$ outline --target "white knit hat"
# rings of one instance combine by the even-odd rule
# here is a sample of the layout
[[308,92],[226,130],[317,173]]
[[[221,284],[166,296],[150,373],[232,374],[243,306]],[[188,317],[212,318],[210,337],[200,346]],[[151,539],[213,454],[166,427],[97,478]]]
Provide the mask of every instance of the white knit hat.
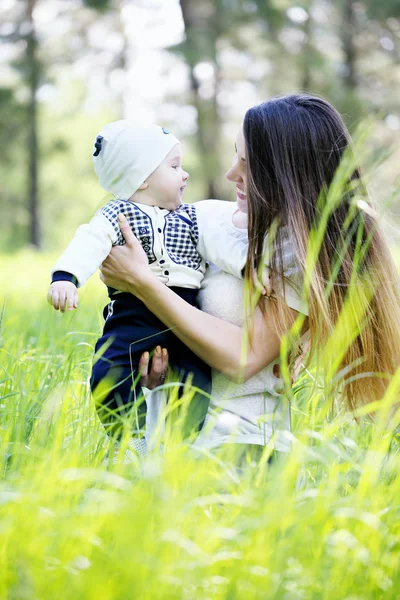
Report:
[[129,120],[120,120],[106,125],[98,134],[94,143],[93,156],[94,167],[99,179],[100,185],[107,191],[111,193],[118,199],[127,200],[156,169],[174,146],[181,142],[164,128],[156,125],[140,126]]

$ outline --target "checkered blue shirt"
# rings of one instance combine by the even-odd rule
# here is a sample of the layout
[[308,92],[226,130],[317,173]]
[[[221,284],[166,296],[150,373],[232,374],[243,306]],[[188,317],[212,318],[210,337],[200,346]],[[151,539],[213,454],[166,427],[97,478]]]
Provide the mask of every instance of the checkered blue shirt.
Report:
[[[199,231],[195,206],[187,204],[181,204],[177,209],[166,213],[164,219],[164,227],[162,234],[165,248],[169,256],[174,263],[198,270],[203,262],[197,248],[199,237]],[[148,257],[149,265],[157,261],[154,251],[155,232],[152,218],[135,203],[122,200],[115,200],[109,202],[99,211],[112,225],[117,235],[117,239],[114,245],[123,245],[125,241],[120,230],[118,219],[118,214],[124,214],[134,234],[141,244]]]
[[212,263],[224,271],[240,278],[247,258],[247,231],[236,229],[232,223],[232,216],[236,206],[232,203],[212,199],[198,202],[194,205],[183,204],[173,211],[120,200],[113,200],[98,211],[87,224],[80,225],[69,245],[53,267],[52,274],[53,281],[75,281],[81,287],[98,268],[110,253],[112,245],[123,245],[124,241],[118,223],[118,213],[124,213],[134,234],[140,242],[148,258],[150,269],[161,282],[172,287],[200,289],[206,268],[206,262]]

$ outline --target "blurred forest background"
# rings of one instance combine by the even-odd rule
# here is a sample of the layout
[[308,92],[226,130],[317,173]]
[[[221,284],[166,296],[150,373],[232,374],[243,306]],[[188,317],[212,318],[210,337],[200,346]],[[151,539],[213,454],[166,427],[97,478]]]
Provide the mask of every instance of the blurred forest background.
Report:
[[13,251],[28,246],[54,251],[64,246],[80,223],[85,222],[107,199],[96,181],[90,157],[94,134],[108,121],[123,118],[157,122],[167,127],[183,141],[185,167],[192,176],[184,198],[188,202],[207,197],[234,199],[234,191],[223,179],[232,159],[235,134],[247,108],[272,96],[303,90],[325,96],[338,108],[352,132],[364,117],[373,115],[375,123],[370,139],[370,161],[380,163],[368,172],[372,195],[385,210],[390,232],[396,241],[400,215],[400,203],[397,195],[400,154],[400,0],[108,0],[0,0],[0,251]]

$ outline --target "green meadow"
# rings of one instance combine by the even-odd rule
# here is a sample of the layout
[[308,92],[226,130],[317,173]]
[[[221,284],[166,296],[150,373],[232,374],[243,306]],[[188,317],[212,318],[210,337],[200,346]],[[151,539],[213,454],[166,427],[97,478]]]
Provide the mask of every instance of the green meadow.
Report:
[[0,598],[18,600],[121,599],[283,599],[367,600],[400,598],[400,473],[399,436],[377,419],[375,426],[361,414],[357,422],[341,411],[326,410],[333,402],[307,372],[296,382],[292,402],[293,452],[267,468],[268,450],[258,466],[252,463],[239,473],[228,457],[196,453],[180,438],[177,424],[167,430],[164,453],[123,465],[123,452],[114,464],[104,458],[115,453],[97,418],[88,387],[93,347],[102,325],[101,308],[106,302],[105,288],[95,276],[81,292],[79,310],[62,315],[46,304],[49,270],[54,257],[29,252],[1,257],[0,406]]

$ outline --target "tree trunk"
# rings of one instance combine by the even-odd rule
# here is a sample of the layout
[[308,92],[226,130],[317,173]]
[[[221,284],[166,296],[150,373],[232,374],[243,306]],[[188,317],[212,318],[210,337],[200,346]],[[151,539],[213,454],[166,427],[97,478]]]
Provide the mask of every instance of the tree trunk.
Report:
[[29,153],[28,164],[28,189],[30,224],[29,239],[31,244],[40,249],[40,233],[38,207],[38,150],[37,127],[37,101],[36,96],[38,84],[38,64],[36,54],[37,43],[34,24],[33,16],[36,0],[28,0],[27,13],[27,19],[29,26],[29,30],[27,38],[27,48],[26,52],[28,72],[27,80],[30,92],[28,110],[28,149]]
[[313,56],[312,33],[312,22],[311,3],[307,3],[305,7],[308,14],[308,18],[304,24],[303,30],[305,37],[305,41],[302,50],[302,56],[301,60],[302,72],[301,89],[306,92],[311,90],[312,86],[311,72],[312,68]]
[[354,41],[354,37],[356,29],[356,18],[354,8],[355,0],[344,0],[343,12],[342,35],[342,41],[345,58],[345,65],[346,69],[343,75],[343,79],[346,86],[350,91],[354,91],[357,86],[356,61],[356,51]]
[[[209,2],[210,15],[205,5],[195,0],[181,0],[181,8],[186,32],[185,57],[190,69],[190,82],[193,98],[193,104],[197,111],[197,122],[198,128],[196,136],[201,159],[203,180],[206,182],[207,198],[216,198],[220,196],[216,179],[220,172],[220,163],[218,154],[220,135],[220,121],[218,113],[217,95],[220,76],[217,58],[216,44],[217,40],[217,26],[218,12],[213,2]],[[214,67],[214,95],[210,98],[202,98],[199,92],[201,83],[195,75],[195,66],[202,61],[211,61]]]

